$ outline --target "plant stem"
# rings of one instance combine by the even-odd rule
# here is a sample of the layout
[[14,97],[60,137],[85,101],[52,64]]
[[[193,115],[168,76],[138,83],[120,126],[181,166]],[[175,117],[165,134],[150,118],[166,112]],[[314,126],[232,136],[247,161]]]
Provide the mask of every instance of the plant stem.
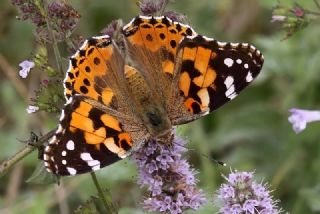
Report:
[[163,15],[164,12],[166,7],[167,7],[167,6],[169,2],[169,0],[165,0],[165,2],[164,2],[160,11],[160,16]]
[[45,12],[45,19],[47,24],[48,32],[49,32],[52,39],[52,46],[55,57],[58,70],[63,76],[64,73],[62,67],[62,59],[58,48],[57,41],[53,32],[52,27],[51,29],[51,24],[48,17],[48,12],[47,5],[48,7],[47,0],[44,0],[43,4],[44,6],[43,8]]
[[[4,161],[0,164],[0,177],[4,175],[11,167],[24,158],[38,147],[30,145],[27,145],[11,157]],[[48,140],[54,135],[55,131],[56,130],[52,130],[45,135],[40,138],[39,139],[36,143],[38,144],[36,145],[41,145]],[[29,140],[24,143],[30,144],[34,143],[29,138]]]
[[318,1],[316,0],[314,0],[314,2],[319,9],[320,9],[320,5]]
[[98,182],[95,172],[92,172],[90,173],[95,186],[98,192],[98,194],[103,203],[104,206],[107,212],[108,213],[112,214],[116,214],[118,213],[111,200],[111,195],[109,191],[106,192],[109,194],[109,199],[107,200],[104,193],[103,192]]
[[311,15],[320,16],[320,12],[313,11],[307,10],[305,10],[305,13]]

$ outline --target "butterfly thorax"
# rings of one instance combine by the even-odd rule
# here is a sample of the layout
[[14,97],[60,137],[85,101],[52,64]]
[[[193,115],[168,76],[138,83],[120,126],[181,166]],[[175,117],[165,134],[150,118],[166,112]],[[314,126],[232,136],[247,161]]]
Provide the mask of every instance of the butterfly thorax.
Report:
[[125,65],[125,75],[127,80],[129,91],[133,104],[134,109],[149,133],[152,137],[160,139],[169,139],[171,135],[171,130],[172,126],[164,106],[161,105],[160,97],[150,89],[150,87],[147,83],[144,78],[138,70],[130,66]]

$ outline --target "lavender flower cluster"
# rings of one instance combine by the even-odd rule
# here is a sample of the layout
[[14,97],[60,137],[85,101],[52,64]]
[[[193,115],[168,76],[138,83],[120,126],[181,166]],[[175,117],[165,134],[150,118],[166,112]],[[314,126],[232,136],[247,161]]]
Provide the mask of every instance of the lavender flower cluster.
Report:
[[180,22],[185,21],[186,17],[185,15],[178,13],[174,11],[165,11],[165,9],[170,0],[140,0],[138,4],[139,7],[142,15],[161,15],[169,17],[171,20]]
[[277,207],[277,201],[274,201],[270,195],[270,193],[264,184],[253,181],[253,172],[231,172],[228,177],[223,176],[227,180],[227,184],[222,184],[217,193],[217,201],[219,202],[221,209],[220,207],[219,213],[226,214],[277,214],[281,212]]
[[19,10],[20,14],[17,19],[24,20],[30,20],[37,27],[36,30],[40,37],[42,36],[48,40],[51,40],[48,31],[48,26],[49,24],[51,29],[59,41],[61,41],[69,35],[69,32],[73,31],[79,18],[80,18],[80,14],[71,6],[65,3],[55,1],[47,5],[39,3],[39,1],[33,0],[11,0],[12,4],[16,6]]
[[195,177],[195,172],[186,160],[182,159],[182,154],[187,150],[184,148],[185,142],[181,139],[175,138],[173,141],[173,145],[170,146],[162,144],[154,140],[149,141],[145,146],[133,154],[133,160],[136,162],[139,169],[139,173],[138,184],[142,187],[147,187],[149,195],[144,201],[144,208],[150,211],[157,211],[163,213],[179,214],[180,213],[187,209],[197,209],[206,201],[202,192],[203,191],[196,188],[197,181]]
[[46,24],[46,21],[44,16],[39,9],[38,5],[33,1],[31,0],[12,0],[11,3],[19,8],[20,12],[20,16],[18,16],[18,19],[21,20],[29,20],[38,27],[40,27]]

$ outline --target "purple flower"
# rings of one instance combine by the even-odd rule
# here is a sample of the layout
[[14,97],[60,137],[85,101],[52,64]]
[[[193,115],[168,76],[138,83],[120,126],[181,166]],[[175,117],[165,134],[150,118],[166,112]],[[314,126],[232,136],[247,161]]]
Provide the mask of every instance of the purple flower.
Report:
[[274,201],[270,195],[270,191],[267,190],[266,185],[260,183],[256,183],[253,179],[253,172],[231,172],[228,177],[222,176],[226,179],[227,183],[221,185],[217,193],[215,202],[220,206],[219,213],[226,214],[256,214],[260,213],[273,214],[277,214],[281,212],[277,206],[278,201]]
[[320,121],[320,111],[305,110],[301,109],[293,108],[289,110],[291,113],[291,114],[288,119],[291,124],[292,122],[293,130],[297,133],[299,133],[303,131],[306,127],[307,123],[316,121]]
[[174,11],[165,11],[163,15],[168,17],[169,18],[174,21],[181,22],[185,22],[187,17],[185,15],[178,13]]
[[31,61],[27,60],[26,60],[22,62],[18,65],[22,68],[19,71],[19,76],[23,77],[21,78],[25,78],[29,75],[28,74],[30,71],[35,65],[35,63]]
[[138,184],[142,187],[146,187],[150,195],[144,201],[144,208],[150,211],[155,211],[163,213],[179,214],[188,209],[198,209],[205,201],[202,191],[196,188],[197,181],[195,177],[195,172],[185,160],[181,159],[182,153],[187,150],[183,147],[185,143],[183,140],[175,138],[171,146],[163,144],[154,140],[147,142],[145,146],[133,154],[133,158],[139,169],[139,173]]
[[139,1],[139,7],[141,11],[142,15],[153,15],[163,10],[167,3],[165,0],[141,0],[143,1]]
[[38,108],[40,107],[36,106],[29,105],[27,109],[26,110],[28,114],[34,113],[40,109]]

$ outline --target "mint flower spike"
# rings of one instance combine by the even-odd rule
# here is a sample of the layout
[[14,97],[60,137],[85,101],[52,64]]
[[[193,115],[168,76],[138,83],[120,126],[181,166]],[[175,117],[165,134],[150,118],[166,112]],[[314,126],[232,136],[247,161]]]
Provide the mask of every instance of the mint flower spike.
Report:
[[296,108],[293,108],[288,111],[291,113],[291,114],[288,119],[291,124],[292,124],[293,128],[293,129],[297,134],[303,131],[306,127],[308,122],[320,121],[320,111],[309,110],[305,110]]
[[23,78],[26,78],[28,75],[31,69],[34,68],[35,64],[34,62],[27,60],[22,61],[19,65],[22,68],[19,71],[19,76]]
[[217,191],[215,201],[216,205],[220,206],[219,213],[224,214],[277,214],[282,212],[279,210],[277,205],[279,201],[274,201],[270,193],[265,184],[261,183],[256,183],[253,179],[253,172],[232,172],[227,176],[229,177],[223,176],[227,182],[221,185],[221,186]]
[[195,177],[196,172],[190,166],[186,160],[182,159],[182,155],[186,150],[185,146],[185,141],[176,137],[175,137],[171,146],[152,140],[147,142],[145,146],[141,148],[133,154],[133,159],[136,163],[139,171],[138,184],[142,187],[147,187],[148,194],[149,196],[143,201],[144,208],[149,211],[156,211],[162,213],[178,214],[183,213],[186,209],[191,209],[195,210],[205,203],[205,199],[202,190],[197,189],[196,185],[197,181]]

